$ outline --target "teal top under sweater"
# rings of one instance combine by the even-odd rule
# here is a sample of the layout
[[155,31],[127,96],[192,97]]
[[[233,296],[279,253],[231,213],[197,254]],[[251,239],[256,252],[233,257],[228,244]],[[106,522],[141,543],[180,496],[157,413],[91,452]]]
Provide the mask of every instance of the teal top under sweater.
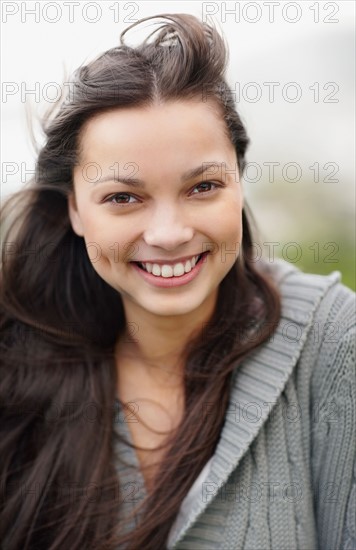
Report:
[[[355,293],[342,284],[340,272],[336,271],[327,276],[306,274],[283,260],[275,260],[268,268],[282,295],[282,316],[276,331],[268,341],[255,350],[234,372],[225,420],[216,451],[204,468],[184,500],[167,542],[168,550],[248,550],[356,550],[356,440]],[[117,464],[121,483],[134,488],[135,499],[123,502],[125,515],[147,494],[135,451],[115,440],[116,450],[128,465]],[[132,442],[127,424],[116,421],[114,428]]]

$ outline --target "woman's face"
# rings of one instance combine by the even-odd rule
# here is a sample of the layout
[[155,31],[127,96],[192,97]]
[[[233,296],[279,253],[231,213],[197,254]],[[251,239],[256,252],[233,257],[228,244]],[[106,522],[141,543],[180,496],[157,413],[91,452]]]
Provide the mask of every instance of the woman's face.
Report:
[[[242,210],[243,202],[234,147],[225,135],[223,122],[210,105],[198,100],[185,100],[159,104],[148,107],[114,109],[97,115],[86,123],[80,135],[81,154],[79,163],[74,170],[74,194],[69,197],[69,213],[73,230],[84,238],[93,268],[112,287],[120,293],[125,308],[134,307],[138,312],[172,316],[192,313],[215,302],[219,285],[237,259],[242,238]],[[209,251],[195,266],[187,260]],[[142,269],[136,262],[144,262],[146,270]]]

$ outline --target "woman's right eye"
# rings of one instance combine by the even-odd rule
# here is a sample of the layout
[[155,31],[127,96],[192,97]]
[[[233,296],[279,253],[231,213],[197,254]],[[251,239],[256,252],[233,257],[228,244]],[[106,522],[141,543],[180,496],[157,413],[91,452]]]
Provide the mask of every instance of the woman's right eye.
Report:
[[[103,201],[106,203],[108,203],[115,206],[116,205],[132,204],[132,202],[130,202],[130,199],[134,199],[136,200],[134,196],[128,193],[117,193],[113,195],[112,195]],[[118,199],[117,201],[115,200],[114,202],[114,199]]]

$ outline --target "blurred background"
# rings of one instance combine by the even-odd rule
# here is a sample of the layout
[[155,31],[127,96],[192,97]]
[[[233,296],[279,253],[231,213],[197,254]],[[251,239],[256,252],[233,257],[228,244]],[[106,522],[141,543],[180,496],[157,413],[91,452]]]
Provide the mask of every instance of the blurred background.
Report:
[[[43,142],[38,119],[59,95],[59,87],[79,65],[89,61],[107,49],[118,45],[119,33],[136,20],[161,13],[190,13],[221,29],[231,55],[226,78],[233,91],[237,107],[251,139],[243,185],[245,196],[259,229],[258,243],[256,238],[256,260],[262,252],[269,258],[281,257],[308,272],[326,274],[336,270],[341,271],[343,283],[355,291],[355,108],[354,97],[355,75],[355,3],[350,1],[332,2],[287,1],[273,2],[149,2],[111,2],[2,2],[2,171],[1,200],[21,187],[30,177],[35,165],[36,153],[32,145],[27,113],[32,113],[31,121],[38,146]],[[126,41],[140,40],[143,30],[133,30]]]

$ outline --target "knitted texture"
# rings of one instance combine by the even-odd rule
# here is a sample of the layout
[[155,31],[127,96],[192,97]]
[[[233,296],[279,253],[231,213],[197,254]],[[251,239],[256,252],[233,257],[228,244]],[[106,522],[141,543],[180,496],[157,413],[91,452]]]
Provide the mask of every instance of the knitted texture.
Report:
[[[200,483],[201,487],[192,499],[188,516],[172,528],[167,546],[171,550],[210,550],[215,549],[272,550],[356,550],[356,451],[355,294],[341,283],[341,274],[336,271],[327,276],[306,274],[281,259],[268,268],[279,286],[282,297],[282,318],[273,336],[249,356],[234,373],[229,402],[220,438],[207,475]],[[128,463],[127,467],[117,464],[120,479],[139,489],[135,498],[144,498],[146,490],[135,451],[117,443],[116,450]],[[114,427],[130,439],[128,427],[122,421]]]

